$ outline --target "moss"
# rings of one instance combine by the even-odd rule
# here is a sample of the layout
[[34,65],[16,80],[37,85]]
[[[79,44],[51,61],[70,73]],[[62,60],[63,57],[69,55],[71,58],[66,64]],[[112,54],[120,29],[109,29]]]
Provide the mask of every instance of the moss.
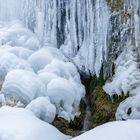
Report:
[[124,0],[106,0],[108,4],[111,8],[112,11],[120,11],[121,10],[123,6]]
[[109,95],[108,95],[103,91],[102,87],[97,85],[93,92],[92,92],[90,96],[91,100],[92,114],[92,121],[94,124],[94,126],[96,126],[104,123],[107,122],[115,120],[115,113],[118,106],[126,97],[122,95],[121,97],[115,96],[114,95],[113,100],[111,99]]
[[67,135],[73,136],[77,136],[80,135],[80,130],[82,129],[84,121],[85,115],[85,104],[83,100],[81,100],[80,107],[80,111],[81,113],[79,117],[75,117],[73,121],[69,122],[62,118],[58,117],[56,117],[53,123],[53,125],[57,128],[63,133]]

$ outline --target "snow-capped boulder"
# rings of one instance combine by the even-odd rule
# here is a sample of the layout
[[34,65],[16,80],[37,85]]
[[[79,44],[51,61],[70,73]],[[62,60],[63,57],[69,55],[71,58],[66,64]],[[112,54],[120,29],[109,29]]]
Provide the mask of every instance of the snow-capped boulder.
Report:
[[55,118],[56,112],[56,107],[52,104],[51,103],[49,98],[47,97],[38,97],[38,98],[30,102],[26,107],[26,109],[27,109],[33,112],[37,118],[38,117],[40,119],[49,123],[52,123]]
[[1,91],[2,95],[3,93],[6,99],[6,103],[12,106],[16,105],[16,103],[20,101],[22,103],[25,105],[26,105],[34,99],[41,96],[44,96],[45,88],[45,86],[44,85],[36,74],[30,71],[28,71],[17,69],[18,70],[13,70],[8,73],[3,84]]

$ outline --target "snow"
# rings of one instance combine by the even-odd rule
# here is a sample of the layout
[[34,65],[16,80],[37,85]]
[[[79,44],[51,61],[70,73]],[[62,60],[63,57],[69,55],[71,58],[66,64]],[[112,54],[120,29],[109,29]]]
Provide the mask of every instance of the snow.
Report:
[[1,108],[0,109],[0,139],[3,140],[47,140],[45,139],[52,140],[67,140],[69,137],[65,135],[60,132],[54,127],[49,124],[42,121],[35,117],[33,113],[25,109],[19,108],[13,108],[5,106]]
[[138,140],[140,139],[140,135],[139,131],[140,127],[140,121],[138,120],[129,120],[127,121],[120,121],[112,122],[99,126],[94,129],[84,133],[84,134],[81,135],[72,139],[73,140],[95,140],[93,139],[98,140],[130,140],[128,139],[134,140]]
[[19,101],[25,105],[26,105],[31,101],[36,98],[42,96],[44,96],[45,92],[45,86],[36,74],[30,71],[23,70],[17,69],[18,70],[13,70],[8,73],[2,86],[1,93],[4,94],[4,95],[6,99],[6,103],[12,106],[15,106],[18,101],[19,103]]
[[26,109],[27,109],[33,112],[36,116],[37,117],[42,120],[46,122],[51,123],[54,121],[56,113],[56,107],[52,104],[51,103],[49,98],[47,97],[39,97],[35,99],[30,102],[26,107]]

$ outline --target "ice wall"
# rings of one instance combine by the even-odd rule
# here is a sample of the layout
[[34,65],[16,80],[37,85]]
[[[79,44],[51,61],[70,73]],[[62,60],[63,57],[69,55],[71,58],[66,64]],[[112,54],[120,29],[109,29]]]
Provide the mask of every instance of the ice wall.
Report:
[[124,0],[120,6],[116,9],[111,7],[110,3],[115,6],[117,2],[122,0],[57,0],[0,0],[0,21],[9,21],[15,19],[19,19],[24,25],[32,30],[38,37],[42,46],[47,46],[53,44],[52,46],[60,48],[65,55],[78,66],[78,67],[83,73],[100,76],[99,75],[101,67],[106,78],[112,74],[112,69],[113,63],[124,48],[125,44],[129,41],[133,44],[138,47],[139,46],[140,24],[140,4],[139,0]]

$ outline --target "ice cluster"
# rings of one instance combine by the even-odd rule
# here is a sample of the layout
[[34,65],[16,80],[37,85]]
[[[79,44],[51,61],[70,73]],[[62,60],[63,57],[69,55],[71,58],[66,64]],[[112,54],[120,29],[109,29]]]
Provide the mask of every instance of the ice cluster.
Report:
[[55,45],[48,43],[44,46],[42,46],[34,33],[29,30],[25,28],[17,21],[4,25],[0,23],[0,67],[1,101],[1,105],[8,105],[18,107],[24,107],[29,110],[30,110],[40,119],[50,123],[53,122],[56,115],[65,119],[69,121],[74,119],[74,117],[80,114],[79,110],[80,100],[84,97],[85,93],[85,89],[81,82],[79,74],[75,65],[68,61],[68,60],[62,53],[59,49],[55,48]]
[[103,88],[110,96],[114,96],[112,95],[116,94],[120,96],[122,95],[122,94],[126,96],[130,96],[120,104],[117,110],[116,114],[116,118],[117,120],[136,119],[140,119],[140,107],[139,103],[140,95],[140,63],[139,48],[134,47],[129,45],[122,53],[117,59],[115,65],[115,74],[111,81],[108,81]]

